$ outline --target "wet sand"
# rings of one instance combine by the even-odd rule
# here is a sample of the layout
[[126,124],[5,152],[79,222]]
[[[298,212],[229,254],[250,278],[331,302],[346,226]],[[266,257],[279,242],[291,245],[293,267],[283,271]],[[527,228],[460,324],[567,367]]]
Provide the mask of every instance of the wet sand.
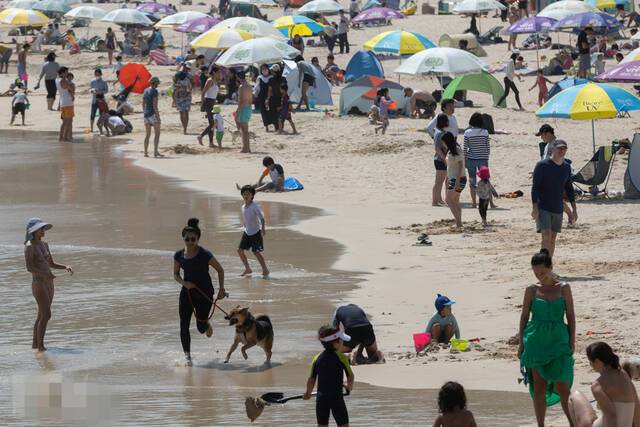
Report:
[[[241,226],[240,199],[223,198],[185,188],[181,181],[164,177],[136,166],[110,141],[99,140],[76,144],[59,144],[53,134],[3,132],[0,147],[0,266],[4,279],[0,294],[5,309],[0,312],[3,331],[0,335],[0,421],[5,425],[247,425],[243,397],[276,390],[294,394],[302,392],[311,356],[320,349],[314,335],[318,326],[330,319],[335,305],[356,285],[359,275],[330,268],[344,249],[334,241],[301,234],[286,227],[325,214],[317,209],[270,202],[261,203],[268,223],[266,252],[273,275],[268,281],[260,278],[240,279],[241,264],[234,254]],[[172,252],[181,247],[180,230],[190,216],[200,217],[204,235],[201,244],[216,253],[226,271],[230,299],[221,304],[225,310],[237,304],[250,305],[254,313],[268,313],[274,322],[276,335],[272,370],[261,365],[264,357],[260,349],[250,349],[248,362],[236,351],[229,366],[221,363],[232,340],[232,330],[216,312],[213,338],[208,340],[192,330],[193,369],[182,367],[183,357],[179,341],[177,306],[179,287],[171,278]],[[38,215],[55,224],[47,238],[57,261],[74,266],[76,276],[61,275],[56,281],[56,295],[46,341],[50,351],[38,357],[31,352],[30,343],[35,306],[21,252],[25,220]],[[354,395],[347,400],[353,425],[415,425],[429,423],[437,410],[434,390],[394,390],[358,383]],[[470,403],[481,425],[513,425],[532,420],[529,397],[524,393],[470,392]],[[315,421],[313,402],[292,402],[282,407],[268,408],[255,425],[310,425]],[[66,385],[89,384],[94,396],[84,401],[74,397]],[[44,400],[24,396],[25,389],[28,395],[37,390]]]

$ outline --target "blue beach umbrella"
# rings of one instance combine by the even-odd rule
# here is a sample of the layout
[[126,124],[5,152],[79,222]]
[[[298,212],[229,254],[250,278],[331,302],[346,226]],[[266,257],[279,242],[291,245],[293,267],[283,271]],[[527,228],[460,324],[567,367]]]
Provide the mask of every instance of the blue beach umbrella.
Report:
[[553,29],[555,31],[571,30],[580,29],[589,26],[593,27],[596,32],[603,33],[617,32],[622,27],[619,21],[611,15],[601,12],[586,12],[567,17],[554,24]]
[[389,31],[376,35],[364,44],[365,49],[380,53],[393,53],[401,55],[418,53],[423,50],[436,47],[437,46],[425,37],[418,33],[405,31]]
[[614,118],[621,112],[640,110],[640,100],[634,95],[622,88],[614,85],[589,82],[585,84],[578,85],[565,89],[550,99],[536,112],[536,116],[543,118],[566,118],[576,120],[592,120],[593,150],[595,153],[595,129],[594,120],[601,118]]

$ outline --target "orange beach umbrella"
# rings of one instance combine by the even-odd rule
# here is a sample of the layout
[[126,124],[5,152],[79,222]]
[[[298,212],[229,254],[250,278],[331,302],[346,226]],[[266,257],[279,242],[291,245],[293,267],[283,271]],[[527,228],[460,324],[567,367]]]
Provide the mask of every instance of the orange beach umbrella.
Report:
[[143,93],[146,88],[150,86],[149,81],[151,77],[151,74],[143,64],[135,63],[128,63],[121,68],[119,75],[119,81],[123,86],[128,87],[133,86],[131,92],[140,94]]

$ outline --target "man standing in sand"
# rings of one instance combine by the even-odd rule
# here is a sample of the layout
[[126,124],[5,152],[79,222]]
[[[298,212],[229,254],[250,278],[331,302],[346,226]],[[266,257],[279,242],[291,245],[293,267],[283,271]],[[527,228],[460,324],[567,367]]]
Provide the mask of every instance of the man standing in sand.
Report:
[[[457,120],[454,114],[455,112],[455,101],[452,99],[445,99],[441,101],[441,108],[442,112],[448,116],[449,120],[449,126],[444,128],[442,132],[449,132],[453,134],[453,136],[457,138],[459,131]],[[426,128],[426,132],[433,138],[434,137],[437,121],[437,115],[429,123]]]
[[533,183],[531,191],[532,203],[532,217],[537,223],[537,232],[541,233],[541,248],[548,250],[551,257],[553,257],[557,235],[561,231],[563,216],[563,198],[565,194],[571,204],[572,209],[569,218],[570,224],[576,223],[578,217],[574,191],[571,176],[571,167],[565,160],[567,149],[567,144],[564,140],[556,139],[553,143],[551,149],[551,157],[541,160],[537,163],[533,173]]
[[341,54],[350,52],[349,47],[348,35],[349,27],[349,20],[342,9],[340,12],[340,17],[338,25],[337,33],[340,51],[339,53]]
[[68,142],[73,142],[72,137],[72,132],[74,112],[74,97],[72,93],[72,84],[69,79],[68,67],[60,67],[58,71],[58,78],[56,81],[57,90],[60,95],[59,100],[62,124],[61,125],[59,133],[59,141]]
[[148,158],[148,149],[151,132],[152,127],[154,131],[154,157],[163,157],[159,152],[159,141],[161,129],[161,123],[158,106],[158,100],[159,94],[157,88],[160,82],[158,77],[152,77],[149,82],[151,86],[144,90],[143,97],[143,114],[146,133],[144,141],[144,156]]
[[586,78],[591,66],[590,38],[593,34],[593,29],[591,26],[587,26],[579,33],[577,41],[577,47],[579,54],[579,67],[577,75],[581,78]]
[[251,86],[246,80],[245,75],[243,74],[238,76],[241,81],[241,84],[238,93],[238,106],[236,112],[236,124],[241,133],[242,139],[242,146],[241,153],[250,153],[249,129],[248,126],[252,111],[252,99],[253,95]]

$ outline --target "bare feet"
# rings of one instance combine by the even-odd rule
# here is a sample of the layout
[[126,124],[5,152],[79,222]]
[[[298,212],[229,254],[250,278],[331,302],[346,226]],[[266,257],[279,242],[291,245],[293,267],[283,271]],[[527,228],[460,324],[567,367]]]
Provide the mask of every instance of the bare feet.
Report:
[[241,277],[245,276],[250,275],[252,274],[252,270],[250,269],[245,269],[245,271],[240,275]]
[[269,270],[263,270],[262,275],[264,279],[268,278],[270,273]]
[[[203,145],[202,138],[202,136],[197,136],[197,140],[200,145]],[[210,145],[211,147],[211,144]]]
[[206,332],[206,336],[210,338],[212,336],[213,332],[212,325],[208,322],[207,321],[208,327],[208,328]]
[[144,157],[149,157],[147,152],[145,152],[144,155]]
[[163,158],[164,156],[164,155],[158,152],[156,152],[155,154],[154,152],[154,157],[157,158]]

